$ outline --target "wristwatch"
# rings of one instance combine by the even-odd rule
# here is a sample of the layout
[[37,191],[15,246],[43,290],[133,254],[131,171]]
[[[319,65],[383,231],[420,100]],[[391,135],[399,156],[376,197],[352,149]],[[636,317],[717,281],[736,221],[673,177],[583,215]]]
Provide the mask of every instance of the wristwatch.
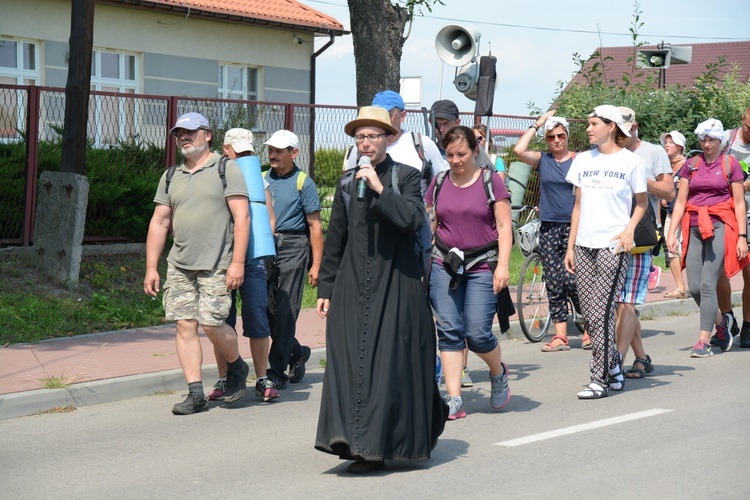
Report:
[[747,238],[747,233],[739,233],[738,236],[741,237]]

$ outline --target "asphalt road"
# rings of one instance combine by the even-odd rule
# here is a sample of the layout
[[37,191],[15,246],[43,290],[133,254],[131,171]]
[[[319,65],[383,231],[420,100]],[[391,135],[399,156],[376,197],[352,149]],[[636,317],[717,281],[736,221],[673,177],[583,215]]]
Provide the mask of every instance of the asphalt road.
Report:
[[[587,382],[589,352],[575,348],[568,352],[542,353],[539,346],[520,339],[502,341],[503,355],[510,368],[511,403],[501,413],[490,410],[488,371],[475,355],[469,358],[476,387],[463,392],[468,418],[448,423],[430,461],[415,463],[387,462],[387,470],[367,477],[352,476],[344,470],[347,462],[313,450],[323,370],[311,366],[303,383],[283,391],[280,401],[263,404],[250,395],[233,408],[212,404],[210,411],[182,418],[171,415],[171,406],[181,398],[177,392],[79,408],[72,413],[45,414],[0,421],[0,466],[3,498],[241,498],[430,498],[713,498],[750,498],[750,349],[733,349],[706,359],[691,359],[688,354],[697,337],[697,315],[669,316],[643,322],[645,343],[657,369],[646,380],[628,381],[624,391],[598,401],[579,401],[574,394]],[[577,336],[570,344],[580,345]]]

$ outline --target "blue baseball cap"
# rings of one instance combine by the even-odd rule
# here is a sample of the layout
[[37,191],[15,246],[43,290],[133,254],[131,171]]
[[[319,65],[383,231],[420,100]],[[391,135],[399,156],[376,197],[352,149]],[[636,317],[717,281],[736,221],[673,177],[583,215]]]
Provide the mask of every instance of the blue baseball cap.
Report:
[[171,128],[169,133],[174,134],[175,130],[179,129],[192,130],[196,130],[200,129],[211,130],[209,122],[202,114],[191,112],[182,115],[177,120],[174,127]]
[[388,90],[377,93],[374,97],[372,103],[373,106],[377,106],[386,109],[388,112],[394,108],[397,108],[401,110],[405,110],[405,105],[402,97],[396,92],[391,90]]

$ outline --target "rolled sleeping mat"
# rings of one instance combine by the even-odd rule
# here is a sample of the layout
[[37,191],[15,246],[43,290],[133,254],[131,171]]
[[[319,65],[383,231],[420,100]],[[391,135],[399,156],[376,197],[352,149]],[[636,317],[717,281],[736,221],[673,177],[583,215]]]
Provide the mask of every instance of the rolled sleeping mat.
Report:
[[261,172],[259,158],[255,156],[247,156],[234,159],[243,174],[247,186],[249,199],[249,209],[251,220],[249,243],[247,253],[247,260],[250,261],[272,257],[276,256],[273,234],[271,230],[270,219],[266,203],[264,184]]
[[[527,186],[531,171],[531,166],[523,162],[515,161],[510,163],[510,165],[507,176],[507,184],[510,195],[511,206],[515,207],[519,207],[523,205]],[[518,210],[513,210],[512,215],[514,225],[517,224],[518,220],[520,214]]]

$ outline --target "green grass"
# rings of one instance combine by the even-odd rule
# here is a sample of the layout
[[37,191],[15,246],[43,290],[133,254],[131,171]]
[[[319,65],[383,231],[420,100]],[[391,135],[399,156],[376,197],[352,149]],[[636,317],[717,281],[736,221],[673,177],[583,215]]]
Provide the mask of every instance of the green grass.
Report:
[[[4,345],[23,342],[34,342],[46,339],[98,332],[151,326],[165,323],[161,301],[144,295],[142,284],[145,271],[145,260],[143,254],[127,254],[83,257],[81,265],[79,290],[69,290],[49,277],[36,266],[32,260],[10,255],[0,256],[0,275],[4,276],[0,283],[0,343]],[[165,275],[166,262],[159,269],[163,279]]]

